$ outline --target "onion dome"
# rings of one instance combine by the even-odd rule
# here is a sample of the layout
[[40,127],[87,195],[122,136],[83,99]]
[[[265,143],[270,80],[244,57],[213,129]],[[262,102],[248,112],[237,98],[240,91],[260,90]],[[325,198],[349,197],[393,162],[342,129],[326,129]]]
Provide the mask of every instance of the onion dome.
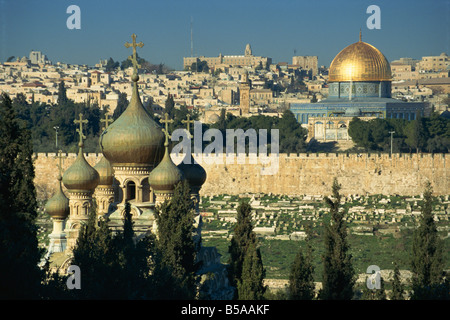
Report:
[[163,158],[157,167],[150,172],[149,177],[149,183],[153,190],[162,193],[169,193],[173,191],[178,183],[184,179],[183,173],[173,162],[170,156],[169,149],[167,144]]
[[328,81],[331,82],[358,81],[391,81],[392,77],[390,65],[385,56],[376,48],[368,43],[362,42],[360,36],[360,41],[352,44],[343,49],[333,60],[329,69],[329,76]]
[[99,181],[98,185],[107,186],[111,186],[113,183],[113,169],[109,161],[103,156],[100,160],[94,167],[94,169],[98,172],[99,176]]
[[59,186],[57,191],[53,197],[48,200],[45,206],[46,212],[54,219],[64,219],[68,217],[70,212],[69,200],[62,191],[61,182],[62,179],[60,175],[58,178],[59,182]]
[[[188,182],[191,188],[196,188],[200,189],[206,180],[207,176],[206,172],[202,166],[195,162],[194,158],[193,158],[192,154],[188,154],[185,158],[177,167],[182,171],[185,178]],[[190,163],[185,162],[189,156],[190,158]]]
[[139,97],[136,81],[139,79],[136,74],[133,78],[133,88],[131,100],[127,108],[103,133],[100,138],[100,144],[103,155],[109,160],[112,165],[137,165],[154,166],[159,163],[163,155],[164,134],[162,133],[161,128],[150,116],[143,106]]
[[97,187],[100,178],[98,173],[86,160],[83,153],[83,142],[78,145],[80,146],[79,151],[77,158],[73,164],[65,171],[62,180],[65,186],[70,192],[74,192],[93,191]]

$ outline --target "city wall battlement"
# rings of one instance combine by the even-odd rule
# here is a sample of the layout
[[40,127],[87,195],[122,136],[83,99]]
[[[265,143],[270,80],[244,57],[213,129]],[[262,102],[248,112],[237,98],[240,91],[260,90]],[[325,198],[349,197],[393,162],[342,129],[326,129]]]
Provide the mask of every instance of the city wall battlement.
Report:
[[[346,153],[302,153],[298,154],[281,154],[275,158],[270,155],[266,158],[255,155],[240,157],[222,157],[194,155],[195,160],[204,167],[207,173],[207,179],[201,190],[201,195],[257,193],[296,195],[330,194],[333,180],[336,177],[342,186],[341,194],[395,194],[408,196],[421,194],[427,181],[431,182],[434,195],[443,195],[450,194],[450,185],[449,180],[450,166],[445,154],[393,154],[391,158],[390,154]],[[56,191],[58,171],[56,153],[37,153],[35,163],[35,183],[39,198],[48,198]],[[64,153],[63,170],[67,169],[76,159],[77,153]],[[102,155],[94,153],[84,154],[87,161],[93,166],[99,161]],[[267,167],[274,167],[274,161],[278,163],[278,167],[269,174],[264,174],[261,169]],[[180,155],[171,155],[176,165],[184,158]]]

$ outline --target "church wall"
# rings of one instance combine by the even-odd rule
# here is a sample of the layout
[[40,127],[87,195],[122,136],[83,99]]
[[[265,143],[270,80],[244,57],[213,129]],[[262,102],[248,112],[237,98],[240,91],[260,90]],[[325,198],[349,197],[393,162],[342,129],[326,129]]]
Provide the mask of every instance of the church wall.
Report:
[[[388,154],[290,154],[279,154],[279,171],[272,175],[261,175],[261,162],[257,159],[256,164],[250,164],[247,156],[245,164],[229,163],[224,159],[221,164],[209,163],[199,157],[194,157],[205,169],[207,173],[207,180],[201,190],[201,195],[255,193],[265,193],[295,195],[329,195],[334,177],[342,184],[342,194],[379,194],[418,195],[423,192],[426,181],[431,181],[435,195],[445,195],[450,194],[450,165],[444,154],[394,154],[391,159]],[[58,170],[55,154],[46,154],[38,153],[35,163],[35,183],[39,198],[48,198],[56,191]],[[76,158],[76,153],[69,154],[62,165],[65,171]],[[93,166],[99,161],[101,155],[95,154],[87,154],[86,159]],[[179,163],[182,158],[174,158],[174,163]]]

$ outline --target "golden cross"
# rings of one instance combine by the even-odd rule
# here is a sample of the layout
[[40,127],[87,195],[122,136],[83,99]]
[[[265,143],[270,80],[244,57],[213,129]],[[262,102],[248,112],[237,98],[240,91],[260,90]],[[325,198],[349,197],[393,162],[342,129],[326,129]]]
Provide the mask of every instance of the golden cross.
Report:
[[190,137],[192,137],[192,135],[190,133],[190,124],[194,124],[194,120],[190,120],[190,114],[187,114],[187,120],[183,120],[180,122],[187,124],[187,130]]
[[100,120],[100,122],[104,122],[105,124],[105,126],[103,130],[106,130],[108,128],[110,121],[112,124],[113,120],[114,119],[109,118],[109,114],[105,113],[105,118]]
[[80,142],[81,144],[86,137],[86,136],[83,135],[83,123],[88,123],[88,121],[87,119],[83,119],[83,115],[81,112],[79,115],[79,120],[74,120],[74,123],[79,124],[79,128],[76,129],[76,130],[79,134],[80,138]]
[[168,139],[172,137],[170,136],[169,131],[169,127],[168,129],[169,123],[173,123],[174,121],[173,119],[169,119],[169,117],[168,113],[165,113],[165,118],[164,120],[160,120],[160,122],[165,124],[165,128],[162,129],[163,133],[164,132],[166,140],[165,141],[165,146],[169,144]]
[[59,150],[58,152],[58,156],[55,157],[59,159],[59,165],[56,166],[59,168],[59,176],[61,179],[62,175],[62,161],[65,157],[62,156],[62,150]]
[[142,42],[136,43],[136,35],[133,33],[131,37],[132,37],[132,44],[131,44],[127,42],[125,43],[125,47],[128,48],[132,47],[133,49],[133,55],[128,57],[131,60],[134,67],[134,73],[138,74],[137,73],[137,70],[140,66],[137,61],[137,56],[136,47],[140,47],[141,48],[145,45]]

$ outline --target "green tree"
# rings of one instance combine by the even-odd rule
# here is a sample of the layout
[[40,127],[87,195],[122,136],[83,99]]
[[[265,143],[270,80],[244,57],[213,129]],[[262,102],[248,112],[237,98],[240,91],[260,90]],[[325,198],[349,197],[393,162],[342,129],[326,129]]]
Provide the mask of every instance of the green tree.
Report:
[[265,272],[263,265],[259,248],[256,248],[256,243],[251,243],[246,250],[243,262],[242,269],[242,274],[240,279],[238,279],[237,286],[237,292],[239,300],[263,300],[267,288],[264,284]]
[[72,290],[75,299],[119,299],[123,298],[123,293],[121,289],[120,273],[121,269],[118,259],[118,251],[110,229],[108,227],[105,220],[101,220],[97,222],[97,218],[95,206],[92,206],[89,213],[88,221],[81,226],[76,244],[73,250],[73,257],[72,264],[76,265],[80,268],[82,275],[82,290]]
[[407,126],[405,131],[407,136],[405,143],[412,149],[416,150],[417,153],[421,152],[425,146],[427,138],[427,134],[423,122],[423,118],[418,114],[417,120],[412,120]]
[[120,64],[118,61],[116,62],[110,57],[107,62],[106,66],[105,67],[106,72],[110,72],[115,70],[115,69],[119,68]]
[[333,201],[328,196],[324,199],[330,208],[331,220],[325,227],[325,252],[323,256],[323,275],[322,288],[318,296],[324,300],[350,300],[353,296],[353,288],[355,283],[354,272],[351,260],[352,256],[349,252],[349,246],[347,240],[347,228],[344,219],[345,211],[340,209],[341,195],[338,193],[341,187],[336,178],[333,181],[332,191]]
[[165,102],[165,113],[168,113],[170,119],[173,119],[175,114],[175,103],[172,95],[170,94],[169,94]]
[[44,275],[38,266],[43,253],[38,247],[36,220],[37,212],[36,192],[33,181],[34,177],[33,152],[30,133],[17,118],[12,106],[12,102],[8,95],[3,93],[0,98],[0,262],[0,272],[3,278],[0,282],[0,299],[35,299],[39,297],[40,285]]
[[59,83],[58,88],[58,103],[59,105],[63,105],[67,103],[68,101],[68,97],[67,97],[65,85],[64,80],[63,80]]
[[289,299],[294,300],[312,300],[315,296],[314,271],[314,267],[312,263],[312,248],[310,244],[310,235],[308,232],[308,237],[306,243],[306,254],[304,254],[301,246],[291,267],[291,271],[289,276],[288,295]]
[[[443,241],[439,238],[432,210],[432,190],[431,183],[428,182],[424,191],[424,199],[421,210],[419,224],[414,233],[413,240],[411,265],[412,277],[412,291],[413,289],[412,299],[433,299],[450,298],[448,283],[443,282],[445,274],[444,271]],[[441,293],[447,291],[443,297]]]
[[193,299],[197,293],[196,287],[199,279],[196,273],[199,269],[199,265],[196,260],[198,247],[197,247],[193,237],[194,229],[194,205],[190,195],[189,186],[185,180],[177,184],[171,200],[164,202],[156,212],[156,218],[158,229],[158,239],[157,243],[161,256],[162,267],[171,275],[164,280],[167,282],[165,293],[168,297],[164,296],[160,298],[183,299]]
[[[364,300],[386,300],[386,295],[384,283],[384,279],[380,276],[380,288],[378,289],[370,289],[366,287],[368,286],[364,286],[362,298]],[[367,282],[367,278],[366,276],[366,280]]]
[[112,118],[115,120],[120,117],[120,116],[126,109],[128,105],[127,94],[123,92],[121,92],[120,94],[119,92],[119,97],[117,105],[115,109],[114,110]]
[[404,288],[401,282],[401,280],[399,268],[397,263],[394,263],[393,278],[392,287],[392,291],[390,295],[390,299],[393,300],[404,300],[403,293],[404,295]]
[[237,287],[237,283],[242,283],[243,278],[242,277],[244,260],[248,249],[251,245],[256,247],[257,241],[256,235],[253,230],[253,226],[251,220],[251,213],[252,209],[248,201],[241,201],[237,209],[236,224],[233,229],[233,235],[228,250],[230,254],[228,270],[229,279],[232,286]]

